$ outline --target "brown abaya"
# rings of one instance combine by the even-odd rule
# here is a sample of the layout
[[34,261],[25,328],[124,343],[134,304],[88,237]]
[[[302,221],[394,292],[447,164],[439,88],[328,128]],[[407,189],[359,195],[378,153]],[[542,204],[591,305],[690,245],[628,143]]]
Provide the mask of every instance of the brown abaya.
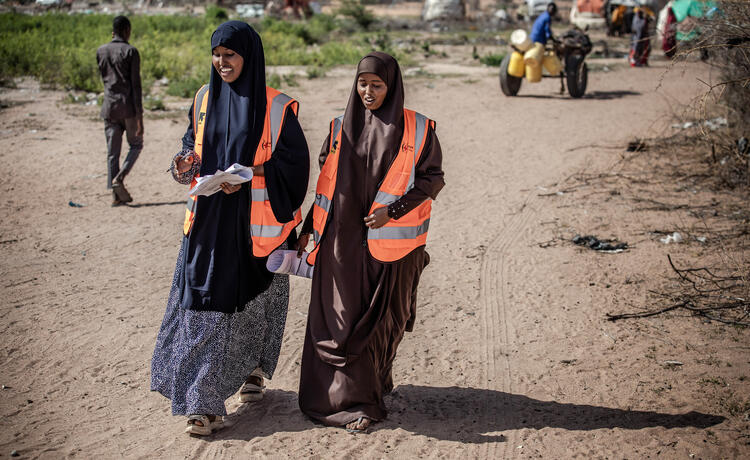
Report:
[[[387,417],[383,397],[393,389],[391,370],[396,350],[406,330],[411,331],[415,317],[417,285],[422,271],[429,261],[429,256],[422,246],[395,263],[380,263],[369,254],[366,241],[367,228],[364,223],[379,187],[399,149],[403,130],[403,86],[398,63],[389,55],[376,52],[364,57],[357,68],[357,77],[363,73],[375,73],[387,84],[388,92],[383,105],[375,111],[366,110],[356,90],[356,77],[343,120],[342,142],[332,211],[320,245],[314,273],[301,372],[299,403],[303,412],[322,423],[339,426],[353,421],[362,416],[377,421]],[[417,167],[414,188],[390,207],[389,216],[400,217],[427,199],[434,199],[443,186],[442,153],[434,129],[430,128]],[[327,138],[320,156],[321,167],[327,158],[329,142]]]

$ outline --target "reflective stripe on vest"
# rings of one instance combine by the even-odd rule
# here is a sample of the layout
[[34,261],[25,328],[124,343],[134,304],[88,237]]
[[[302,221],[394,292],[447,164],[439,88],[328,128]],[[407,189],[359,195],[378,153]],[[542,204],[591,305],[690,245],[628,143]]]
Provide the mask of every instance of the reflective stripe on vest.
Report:
[[[205,119],[207,111],[208,97],[206,97],[209,89],[209,85],[203,85],[197,92],[194,99],[193,108],[193,129],[195,141],[194,144],[194,150],[199,158],[202,158],[203,135],[205,124]],[[183,228],[184,235],[188,235],[193,224],[197,205],[197,197],[188,196],[186,207],[186,213]],[[200,175],[198,171],[193,178],[190,185],[191,190],[197,183],[197,179]]]
[[[300,209],[296,210],[292,220],[284,224],[277,222],[270,204],[265,176],[256,176],[251,182],[250,230],[253,246],[253,255],[257,257],[265,257],[282,244],[294,227],[298,225],[302,219]],[[270,159],[279,139],[288,107],[296,115],[298,111],[298,103],[288,96],[274,89],[267,87],[267,107],[263,133],[254,160],[254,165],[261,165]]]
[[377,229],[368,229],[368,239],[388,239],[392,240],[397,239],[414,239],[428,232],[430,218],[428,218],[423,222],[417,226],[399,227],[384,226]]
[[[428,128],[435,123],[419,113],[404,109],[404,137],[399,153],[387,173],[372,205],[370,213],[399,199],[414,187],[416,172],[416,166],[422,153]],[[367,241],[370,254],[376,259],[383,262],[393,262],[406,256],[409,252],[426,243],[431,211],[431,200],[428,199],[411,211],[397,220],[392,219],[380,229],[367,229]],[[408,178],[404,184],[403,178],[408,171]]]
[[[399,152],[389,169],[371,207],[370,214],[376,209],[393,203],[413,188],[416,174],[416,166],[421,156],[429,126],[434,127],[434,122],[414,111],[404,109],[404,133]],[[367,234],[368,247],[372,256],[377,260],[388,262],[399,260],[416,248],[425,244],[430,221],[431,201],[428,199],[398,220],[391,219],[387,224],[378,229],[368,229]],[[341,138],[341,116],[331,122],[331,143],[329,147],[330,153],[323,167],[316,191],[316,198],[313,210],[313,220],[315,245],[308,258],[308,263],[314,264],[331,208],[331,199],[333,195],[338,164],[338,151]]]
[[341,131],[343,119],[343,115],[332,120],[330,125],[329,148],[329,153],[323,166],[316,185],[316,196],[313,207],[313,232],[314,248],[310,253],[307,260],[312,265],[314,264],[319,246],[323,236],[323,230],[330,214],[332,207],[332,199],[335,188],[338,163],[338,154],[340,150],[341,136]]
[[[284,224],[280,223],[276,220],[271,207],[264,176],[254,176],[250,185],[250,223],[249,227],[252,241],[253,255],[257,257],[265,257],[282,244],[288,236],[293,228],[301,222],[301,213],[298,208],[292,220]],[[294,114],[298,114],[298,103],[288,96],[272,88],[266,87],[267,101],[263,132],[254,157],[254,166],[261,165],[270,159],[275,148],[283,127],[287,110],[291,108]],[[204,85],[196,94],[194,107],[200,107],[200,111],[193,114],[196,145],[195,151],[201,158],[208,94],[208,86]],[[188,201],[188,207],[184,227],[184,234],[188,234],[194,221],[197,197],[189,196]],[[197,174],[190,186],[195,186]]]

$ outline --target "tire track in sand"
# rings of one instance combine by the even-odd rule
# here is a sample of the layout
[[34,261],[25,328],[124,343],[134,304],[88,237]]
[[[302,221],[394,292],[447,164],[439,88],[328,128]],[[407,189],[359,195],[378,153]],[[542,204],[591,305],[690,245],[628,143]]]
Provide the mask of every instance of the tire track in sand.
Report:
[[[511,405],[508,395],[512,393],[511,365],[509,351],[513,338],[512,327],[509,327],[507,274],[508,266],[507,262],[510,249],[535,213],[531,207],[531,194],[528,194],[518,212],[511,215],[503,229],[490,243],[483,257],[480,275],[480,301],[483,310],[482,333],[485,356],[485,387],[487,391],[484,403],[484,419],[490,433],[501,430],[505,427],[514,426],[514,409]],[[488,442],[483,445],[481,456],[485,458],[506,458],[513,455],[513,449],[516,444],[514,436],[503,433],[504,442]],[[500,446],[503,452],[497,452]]]

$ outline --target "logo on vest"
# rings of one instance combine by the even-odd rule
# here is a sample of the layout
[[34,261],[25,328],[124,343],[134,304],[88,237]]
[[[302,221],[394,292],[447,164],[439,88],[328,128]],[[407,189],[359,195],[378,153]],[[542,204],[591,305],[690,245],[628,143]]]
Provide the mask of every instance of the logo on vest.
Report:
[[261,141],[261,148],[265,150],[269,150],[271,148],[272,144],[272,143],[267,141],[263,141],[262,143]]
[[413,152],[415,147],[405,143],[402,143],[401,148],[403,150],[409,152]]
[[204,121],[206,116],[206,112],[200,112],[199,115],[198,123],[203,123]]

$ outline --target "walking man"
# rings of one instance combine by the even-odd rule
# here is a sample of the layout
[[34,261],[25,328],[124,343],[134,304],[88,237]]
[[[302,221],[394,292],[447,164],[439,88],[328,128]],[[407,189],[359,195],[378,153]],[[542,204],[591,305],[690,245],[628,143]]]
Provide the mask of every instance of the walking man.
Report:
[[[101,112],[101,116],[105,123],[105,131],[108,153],[108,179],[107,188],[113,191],[112,207],[133,201],[123,182],[134,165],[143,147],[143,118],[142,95],[140,72],[140,58],[137,49],[128,43],[131,32],[131,22],[124,16],[117,16],[113,21],[112,41],[99,47],[97,51],[97,61],[105,91]],[[121,168],[119,162],[124,132],[130,148]]]

